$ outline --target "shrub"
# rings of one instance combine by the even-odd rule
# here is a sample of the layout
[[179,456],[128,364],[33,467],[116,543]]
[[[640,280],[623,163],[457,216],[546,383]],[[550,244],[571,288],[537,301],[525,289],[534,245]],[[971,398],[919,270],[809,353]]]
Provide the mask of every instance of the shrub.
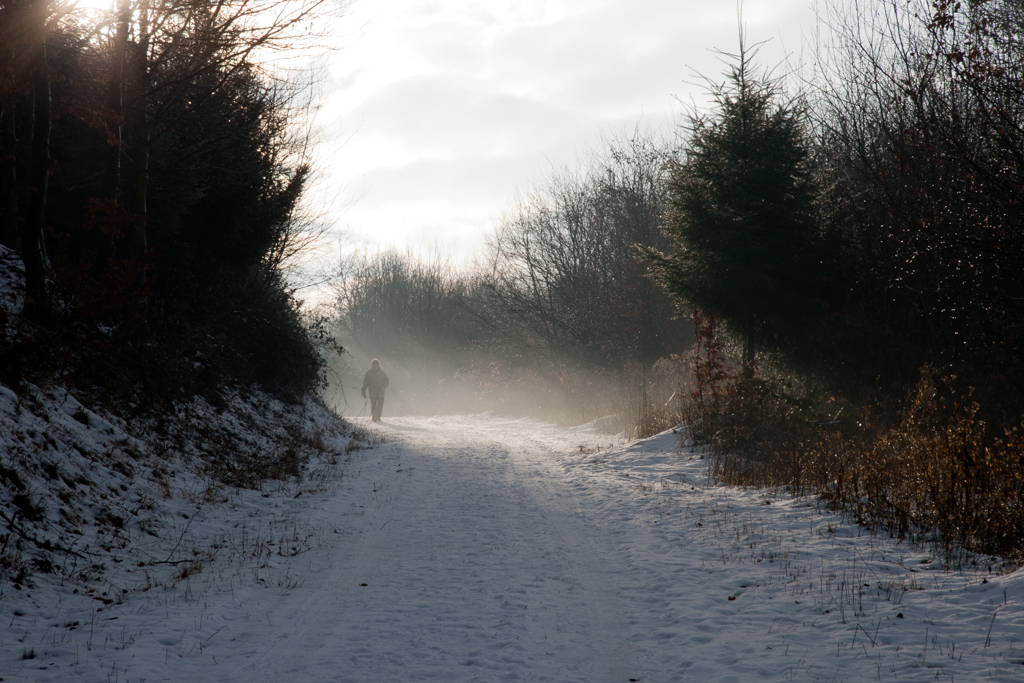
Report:
[[916,388],[901,407],[882,404],[862,408],[859,420],[844,414],[850,406],[832,396],[810,394],[799,399],[787,394],[779,385],[759,378],[738,383],[724,397],[719,411],[701,414],[709,450],[712,475],[726,484],[786,488],[795,494],[816,493],[831,506],[848,511],[858,522],[874,529],[885,529],[898,538],[933,543],[942,549],[950,561],[962,560],[964,551],[999,555],[1018,560],[1024,558],[1024,439],[1017,427],[994,435],[982,418],[969,389],[959,389],[954,378],[939,378],[932,368],[924,368]]

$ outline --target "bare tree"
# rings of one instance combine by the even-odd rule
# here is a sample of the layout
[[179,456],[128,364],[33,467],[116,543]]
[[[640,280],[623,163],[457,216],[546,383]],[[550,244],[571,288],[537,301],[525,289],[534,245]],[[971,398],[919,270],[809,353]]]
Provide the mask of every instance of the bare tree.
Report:
[[560,170],[532,189],[521,194],[503,218],[488,245],[489,310],[496,323],[523,346],[551,357],[595,363],[600,367],[619,369],[626,360],[637,359],[649,365],[679,341],[671,330],[672,307],[665,294],[645,276],[647,267],[637,246],[662,246],[664,238],[657,227],[666,196],[664,183],[665,147],[646,132],[637,130],[632,136],[612,140],[608,154],[589,159],[581,171]]
[[830,15],[835,41],[821,67],[822,90],[816,106],[823,163],[835,184],[830,196],[851,258],[837,264],[852,281],[850,314],[858,323],[849,326],[851,346],[867,348],[907,385],[915,380],[917,367],[928,361],[1003,393],[990,378],[1019,377],[1020,365],[1015,352],[1024,342],[1024,284],[1017,275],[1024,267],[1024,135],[1024,51],[1021,44],[1023,14],[1019,3],[996,0],[969,3],[889,1],[847,9],[834,5]]

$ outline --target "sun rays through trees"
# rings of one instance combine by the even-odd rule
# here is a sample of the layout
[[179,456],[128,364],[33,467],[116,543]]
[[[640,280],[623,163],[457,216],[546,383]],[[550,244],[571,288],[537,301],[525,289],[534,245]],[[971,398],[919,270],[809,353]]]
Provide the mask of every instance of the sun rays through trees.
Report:
[[513,406],[483,399],[500,388],[520,387],[526,397],[515,409],[555,420],[580,421],[615,412],[634,434],[648,434],[687,417],[690,434],[712,452],[715,475],[725,481],[817,492],[866,524],[937,543],[952,557],[962,549],[1019,556],[1024,547],[1021,424],[1024,237],[1020,209],[1024,184],[1024,52],[1020,45],[1024,16],[1017,4],[993,0],[968,3],[887,1],[868,6],[828,5],[824,16],[829,30],[803,80],[763,68],[742,33],[738,53],[719,52],[727,66],[721,80],[706,80],[711,107],[692,111],[674,141],[643,131],[613,139],[603,151],[521,189],[491,231],[483,256],[472,269],[460,270],[393,254],[373,257],[353,269],[335,308],[347,334],[425,365],[445,366],[443,380],[468,391],[475,408]]

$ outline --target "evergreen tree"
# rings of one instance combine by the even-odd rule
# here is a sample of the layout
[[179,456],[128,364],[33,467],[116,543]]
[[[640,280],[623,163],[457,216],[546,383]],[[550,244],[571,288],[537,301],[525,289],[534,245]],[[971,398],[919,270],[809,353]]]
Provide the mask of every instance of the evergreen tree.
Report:
[[114,14],[54,15],[60,5],[47,0],[0,2],[0,244],[21,249],[27,280],[25,313],[0,314],[0,379],[8,384],[55,381],[140,405],[202,394],[215,401],[225,387],[257,384],[284,397],[298,397],[317,386],[323,365],[286,274],[287,260],[317,238],[296,211],[309,172],[292,122],[301,112],[297,87],[271,76],[255,50],[289,45],[300,18],[324,4],[322,0],[296,3],[293,15],[266,15],[268,23],[250,21],[272,3],[267,0],[243,0],[222,13],[200,0],[155,6],[147,0],[119,0]]
[[689,121],[690,134],[680,160],[670,169],[670,205],[662,228],[674,241],[675,251],[670,256],[649,249],[655,275],[680,304],[716,312],[728,330],[743,340],[745,366],[752,367],[757,349],[791,352],[803,337],[800,330],[809,320],[820,261],[815,215],[815,183],[811,173],[809,149],[800,102],[784,101],[778,82],[754,66],[755,51],[745,47],[742,42],[724,83],[710,85],[715,105],[710,114],[692,114]]

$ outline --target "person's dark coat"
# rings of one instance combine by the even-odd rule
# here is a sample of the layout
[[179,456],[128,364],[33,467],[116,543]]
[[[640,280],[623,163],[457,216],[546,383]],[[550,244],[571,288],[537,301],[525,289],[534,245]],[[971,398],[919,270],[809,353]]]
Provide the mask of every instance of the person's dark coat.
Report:
[[384,399],[385,390],[389,383],[388,377],[380,367],[378,359],[374,359],[370,370],[366,373],[361,391],[362,396],[366,398],[369,392],[372,420],[380,423]]
[[385,390],[389,384],[389,380],[385,372],[378,367],[368,370],[365,374],[361,392],[363,398],[368,396],[372,400],[384,397]]

